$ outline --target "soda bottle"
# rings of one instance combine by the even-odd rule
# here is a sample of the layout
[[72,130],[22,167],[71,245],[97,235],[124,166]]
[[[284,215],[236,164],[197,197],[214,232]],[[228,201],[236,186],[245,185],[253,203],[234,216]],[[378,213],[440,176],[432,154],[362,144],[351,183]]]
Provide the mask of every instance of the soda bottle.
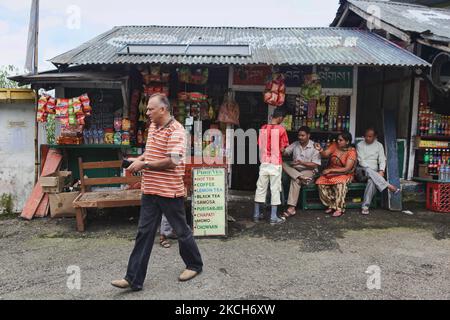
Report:
[[424,164],[427,164],[428,165],[430,161],[430,158],[429,149],[426,149],[424,157]]

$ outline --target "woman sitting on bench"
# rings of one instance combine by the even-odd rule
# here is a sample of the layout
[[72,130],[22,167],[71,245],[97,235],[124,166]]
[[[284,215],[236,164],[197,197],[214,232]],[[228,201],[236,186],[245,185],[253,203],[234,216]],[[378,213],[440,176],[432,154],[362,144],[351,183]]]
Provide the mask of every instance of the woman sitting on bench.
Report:
[[348,190],[348,184],[352,182],[357,162],[357,154],[356,149],[351,146],[352,140],[352,135],[349,133],[343,133],[338,136],[337,143],[332,143],[326,151],[318,143],[314,146],[320,153],[323,158],[329,158],[329,163],[327,169],[324,170],[321,177],[315,182],[318,186],[320,198],[322,202],[327,208],[326,213],[331,214],[337,218],[342,216],[345,212],[345,200]]

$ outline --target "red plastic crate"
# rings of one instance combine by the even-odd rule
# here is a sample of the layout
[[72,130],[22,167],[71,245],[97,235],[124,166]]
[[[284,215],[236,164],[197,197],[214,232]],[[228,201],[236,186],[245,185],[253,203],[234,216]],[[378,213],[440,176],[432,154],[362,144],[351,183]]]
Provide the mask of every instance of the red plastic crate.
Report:
[[450,183],[427,183],[427,209],[435,212],[450,213]]

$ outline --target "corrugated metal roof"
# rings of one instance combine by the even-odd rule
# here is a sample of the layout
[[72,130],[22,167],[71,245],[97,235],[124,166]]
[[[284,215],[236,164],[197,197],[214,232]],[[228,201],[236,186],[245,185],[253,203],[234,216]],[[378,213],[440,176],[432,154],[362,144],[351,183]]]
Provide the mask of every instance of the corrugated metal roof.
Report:
[[390,1],[377,1],[355,0],[346,0],[351,4],[369,14],[379,13],[380,20],[389,24],[400,30],[407,32],[412,32],[421,34],[425,38],[436,41],[450,42],[450,9],[436,8],[431,8],[426,6],[403,3],[399,3]]
[[[347,28],[269,28],[207,27],[132,26],[125,26],[114,28],[75,49],[49,60],[54,64],[73,65],[102,64],[144,64],[148,63],[163,64],[184,64],[188,65],[203,64],[236,65],[263,64],[268,65],[358,65],[389,66],[429,66],[427,62],[404,50],[378,36],[366,31]],[[119,51],[128,44],[211,44],[228,45],[232,44],[245,45],[250,45],[252,55],[248,57],[222,56],[148,55],[118,55]]]

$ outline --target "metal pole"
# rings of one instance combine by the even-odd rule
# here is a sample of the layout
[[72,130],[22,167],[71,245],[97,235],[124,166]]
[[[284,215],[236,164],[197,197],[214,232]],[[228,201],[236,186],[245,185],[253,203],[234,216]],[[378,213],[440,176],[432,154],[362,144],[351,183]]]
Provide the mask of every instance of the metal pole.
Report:
[[34,57],[34,71],[33,69],[34,74],[37,74],[38,72],[38,56],[39,36],[39,13],[40,7],[39,0],[36,0],[37,4],[36,5],[36,19],[35,38]]

